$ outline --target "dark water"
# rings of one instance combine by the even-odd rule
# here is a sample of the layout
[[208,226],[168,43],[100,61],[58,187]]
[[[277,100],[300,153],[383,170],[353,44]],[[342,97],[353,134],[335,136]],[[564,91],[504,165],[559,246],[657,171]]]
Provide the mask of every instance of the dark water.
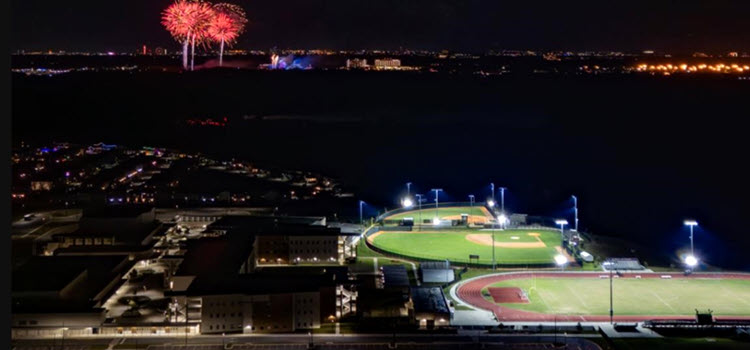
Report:
[[[271,165],[323,171],[350,186],[375,210],[393,206],[406,181],[414,182],[414,191],[424,193],[437,186],[446,190],[441,200],[465,200],[469,192],[482,199],[489,194],[489,181],[508,188],[505,205],[514,211],[572,218],[570,194],[578,195],[582,228],[597,233],[631,238],[661,248],[668,255],[688,244],[688,233],[681,223],[685,217],[695,217],[702,226],[696,233],[696,247],[702,257],[712,264],[740,268],[750,267],[743,255],[750,239],[745,228],[748,223],[747,118],[750,81],[713,77],[694,79],[613,76],[609,77],[514,76],[490,79],[466,75],[316,71],[272,72],[228,70],[192,73],[103,73],[71,74],[50,78],[13,77],[13,133],[15,140],[60,140],[177,147],[227,157],[239,157]],[[184,126],[185,118],[218,118],[229,117],[228,128],[197,128]]]

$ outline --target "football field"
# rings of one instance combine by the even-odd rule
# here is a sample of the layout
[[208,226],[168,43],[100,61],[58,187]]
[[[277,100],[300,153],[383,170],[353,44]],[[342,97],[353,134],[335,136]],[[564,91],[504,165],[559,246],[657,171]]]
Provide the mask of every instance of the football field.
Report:
[[[713,315],[736,316],[750,316],[750,280],[743,279],[695,278],[676,278],[672,279],[650,278],[639,279],[631,278],[618,278],[613,280],[613,304],[616,315],[648,315],[652,316],[669,315],[694,315],[696,309],[703,311],[710,309],[714,311]],[[540,277],[531,278],[510,279],[491,284],[482,289],[482,296],[487,300],[494,303],[490,292],[501,290],[496,288],[518,288],[528,297],[528,302],[496,303],[507,308],[546,314],[569,315],[609,315],[609,278],[568,278]]]

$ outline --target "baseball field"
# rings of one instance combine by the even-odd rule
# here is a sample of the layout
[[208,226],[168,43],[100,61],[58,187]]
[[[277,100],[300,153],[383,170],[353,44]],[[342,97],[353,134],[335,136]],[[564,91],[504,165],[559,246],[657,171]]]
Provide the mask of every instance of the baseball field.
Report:
[[[369,243],[378,248],[389,252],[412,258],[443,260],[447,259],[454,262],[471,262],[483,264],[492,264],[492,258],[493,230],[480,230],[461,229],[451,230],[432,230],[424,228],[419,231],[397,231],[379,232],[367,238]],[[559,232],[548,230],[494,230],[495,257],[497,264],[545,264],[553,262],[554,256],[560,254],[560,237]],[[478,255],[479,259],[470,261],[470,255]]]
[[[554,257],[562,252],[559,232],[551,229],[520,230],[511,228],[506,230],[447,226],[435,227],[429,223],[436,216],[444,221],[460,219],[462,214],[469,215],[469,221],[478,224],[487,223],[495,219],[483,205],[473,207],[446,207],[437,209],[425,207],[421,210],[413,210],[392,215],[383,219],[391,221],[413,218],[416,223],[427,222],[427,224],[414,226],[411,230],[395,231],[383,231],[370,235],[367,239],[369,244],[381,250],[408,258],[438,260],[449,260],[456,263],[470,263],[491,265],[493,261],[493,245],[496,264],[512,264],[516,265],[531,264],[549,264],[554,261]],[[471,256],[479,256],[478,260]],[[572,257],[568,257],[571,262]]]

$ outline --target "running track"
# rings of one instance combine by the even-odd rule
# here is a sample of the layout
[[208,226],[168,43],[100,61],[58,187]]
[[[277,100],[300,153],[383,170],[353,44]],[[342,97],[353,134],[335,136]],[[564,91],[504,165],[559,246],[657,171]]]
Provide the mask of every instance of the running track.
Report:
[[[513,279],[539,277],[592,278],[597,278],[602,275],[608,276],[608,272],[591,273],[587,272],[525,272],[521,273],[515,273],[497,274],[475,278],[462,283],[457,289],[456,294],[462,301],[475,307],[493,312],[499,322],[507,321],[540,322],[548,321],[571,322],[606,322],[610,320],[608,315],[590,315],[586,316],[576,315],[553,315],[513,309],[495,304],[485,299],[481,294],[481,290],[489,285],[499,282]],[[643,278],[660,278],[664,275],[670,275],[673,279],[696,278],[750,279],[750,274],[736,273],[696,273],[686,276],[680,273],[640,273],[630,272],[623,273],[621,278],[634,278],[639,275]],[[619,316],[615,315],[613,320],[621,322],[627,321],[631,322],[662,319],[673,320],[677,319],[694,320],[694,316],[679,315],[675,316]],[[750,316],[735,316],[724,318],[716,317],[717,320],[724,319],[733,319],[750,320]]]

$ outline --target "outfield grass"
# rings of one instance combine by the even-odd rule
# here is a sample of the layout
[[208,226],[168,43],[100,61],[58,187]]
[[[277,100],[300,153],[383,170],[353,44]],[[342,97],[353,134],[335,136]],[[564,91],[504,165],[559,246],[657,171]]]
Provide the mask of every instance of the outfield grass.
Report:
[[[485,213],[481,210],[482,206],[476,206],[472,207],[453,207],[437,208],[437,215],[441,218],[452,216],[459,216],[462,214],[466,214],[480,216],[485,216]],[[414,210],[396,214],[392,216],[385,217],[384,220],[401,220],[408,217],[412,218],[417,222],[420,216],[420,210]],[[435,217],[436,213],[434,206],[431,208],[426,205],[422,205],[421,216],[422,220],[430,220]]]
[[[465,237],[469,234],[482,234],[491,237],[492,230],[472,230],[432,231],[424,229],[418,232],[383,232],[379,234],[372,240],[372,244],[381,249],[407,257],[438,260],[450,260],[454,262],[469,262],[469,255],[480,255],[479,263],[492,264],[492,247],[470,241]],[[537,242],[536,238],[528,235],[529,232],[540,233],[539,239],[547,246],[534,248],[518,248],[494,247],[497,264],[540,264],[552,262],[554,256],[558,254],[554,247],[560,245],[560,236],[558,232],[549,230],[498,230],[494,233],[496,242],[519,243],[528,242],[526,243]]]
[[[718,279],[627,279],[614,279],[613,292],[613,304],[616,315],[695,315],[695,309],[703,310],[710,309],[714,311],[714,315],[750,315],[750,280]],[[587,278],[535,278],[514,279],[494,284],[490,287],[518,287],[525,291],[530,300],[529,304],[501,304],[511,308],[548,314],[581,315],[609,315],[609,279]]]

